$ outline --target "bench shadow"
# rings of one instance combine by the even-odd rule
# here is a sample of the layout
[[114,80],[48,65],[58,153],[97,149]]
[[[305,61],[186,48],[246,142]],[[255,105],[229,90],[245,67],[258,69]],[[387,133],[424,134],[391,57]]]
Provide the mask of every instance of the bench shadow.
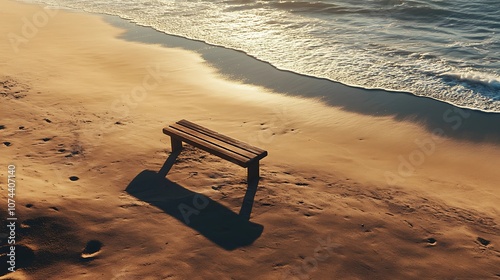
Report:
[[126,188],[127,193],[160,209],[201,234],[219,246],[227,250],[231,250],[252,244],[255,240],[259,238],[263,231],[263,226],[249,221],[243,216],[232,211],[225,206],[199,193],[191,191],[151,170],[144,170],[133,179]]

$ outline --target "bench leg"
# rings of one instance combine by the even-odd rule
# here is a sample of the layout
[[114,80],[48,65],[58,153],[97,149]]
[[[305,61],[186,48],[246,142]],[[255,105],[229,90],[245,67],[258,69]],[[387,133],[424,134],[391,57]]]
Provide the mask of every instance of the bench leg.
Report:
[[179,139],[172,137],[171,138],[171,142],[172,152],[167,159],[158,173],[163,179],[168,173],[174,164],[176,159],[181,152],[182,150],[182,141]]
[[175,137],[171,137],[171,144],[172,152],[178,152],[180,153],[182,149],[182,141],[179,139]]
[[248,170],[247,179],[248,185],[251,182],[256,180],[257,182],[259,179],[259,161],[255,162],[248,166]]
[[240,211],[239,215],[243,217],[249,221],[254,201],[254,198],[257,190],[259,179],[259,163],[258,161],[248,167],[248,174],[247,179],[248,187],[245,195],[243,201]]

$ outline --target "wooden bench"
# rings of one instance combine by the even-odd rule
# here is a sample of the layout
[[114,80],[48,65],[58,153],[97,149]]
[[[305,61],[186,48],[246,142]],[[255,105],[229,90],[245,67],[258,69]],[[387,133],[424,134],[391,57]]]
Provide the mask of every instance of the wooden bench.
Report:
[[[244,203],[249,203],[253,204],[253,197],[255,193],[259,178],[259,161],[268,155],[267,151],[261,149],[242,142],[218,133],[186,120],[182,120],[163,128],[163,133],[171,137],[172,159],[168,159],[158,174],[165,177],[175,160],[182,150],[182,142],[187,143],[227,160],[247,169],[247,180],[248,188],[245,196]],[[244,214],[249,216],[249,213]]]

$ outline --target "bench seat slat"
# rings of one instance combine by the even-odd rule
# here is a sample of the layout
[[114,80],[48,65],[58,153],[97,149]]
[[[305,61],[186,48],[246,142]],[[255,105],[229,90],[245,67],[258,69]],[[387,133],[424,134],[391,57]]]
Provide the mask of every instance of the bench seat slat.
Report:
[[238,154],[225,149],[213,144],[200,139],[189,134],[178,130],[171,127],[165,127],[162,131],[166,134],[179,139],[189,144],[218,156],[243,167],[248,167],[251,160]]
[[261,159],[267,155],[267,151],[261,149],[247,144],[237,140],[221,134],[191,122],[184,119],[176,123],[193,129],[205,134],[209,136],[233,145],[246,150],[255,154]]
[[242,156],[250,160],[258,156],[257,154],[253,153],[241,148],[215,138],[199,132],[188,127],[183,126],[178,124],[173,124],[168,127],[173,128],[188,134],[199,139],[220,147],[229,151],[233,152]]

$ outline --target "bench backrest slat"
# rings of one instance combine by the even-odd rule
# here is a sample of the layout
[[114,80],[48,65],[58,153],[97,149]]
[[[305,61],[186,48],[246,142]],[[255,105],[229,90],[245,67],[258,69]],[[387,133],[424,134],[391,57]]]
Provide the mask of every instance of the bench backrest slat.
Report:
[[184,119],[176,123],[191,128],[207,135],[238,147],[253,153],[261,158],[267,156],[267,151],[261,149],[247,144],[237,140],[221,134],[191,122]]
[[247,167],[263,158],[267,155],[267,151],[258,148],[221,134],[185,120],[181,120],[164,128],[163,132],[171,137],[187,143],[211,153],[243,167]]
[[237,154],[246,158],[250,160],[258,155],[255,154],[239,147],[218,139],[214,137],[210,136],[207,137],[207,135],[200,132],[192,129],[188,127],[177,124],[172,124],[170,127],[183,132],[204,141]]
[[182,140],[182,141],[187,143],[218,156],[243,167],[248,167],[249,159],[238,154],[227,150],[220,147],[207,142],[191,135],[175,129],[170,127],[165,127],[163,130],[164,133],[171,136],[171,137],[175,137]]

